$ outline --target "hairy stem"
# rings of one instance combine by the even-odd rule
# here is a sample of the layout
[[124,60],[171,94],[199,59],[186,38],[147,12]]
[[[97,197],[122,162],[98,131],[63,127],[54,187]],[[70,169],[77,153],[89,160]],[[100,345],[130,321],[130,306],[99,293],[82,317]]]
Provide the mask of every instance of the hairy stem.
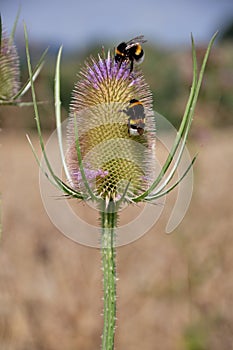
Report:
[[101,220],[101,230],[102,228],[101,237],[102,265],[103,271],[103,278],[104,300],[104,310],[103,314],[104,318],[104,322],[102,340],[102,350],[113,350],[114,348],[115,325],[116,319],[116,265],[115,260],[116,256],[115,239],[115,233],[117,222],[117,213],[115,205],[113,202],[110,202],[107,207],[102,207],[100,212]]

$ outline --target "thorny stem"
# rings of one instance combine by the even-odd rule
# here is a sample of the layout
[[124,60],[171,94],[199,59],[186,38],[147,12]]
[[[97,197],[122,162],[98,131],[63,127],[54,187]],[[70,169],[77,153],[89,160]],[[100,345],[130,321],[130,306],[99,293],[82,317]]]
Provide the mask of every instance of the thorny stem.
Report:
[[117,224],[117,211],[114,203],[109,201],[107,208],[103,205],[100,212],[101,222],[101,244],[102,260],[103,278],[104,300],[104,308],[103,312],[104,322],[102,338],[102,350],[113,350],[114,348],[115,325],[116,319],[116,265],[115,260],[116,256],[115,237],[116,233],[115,232]]

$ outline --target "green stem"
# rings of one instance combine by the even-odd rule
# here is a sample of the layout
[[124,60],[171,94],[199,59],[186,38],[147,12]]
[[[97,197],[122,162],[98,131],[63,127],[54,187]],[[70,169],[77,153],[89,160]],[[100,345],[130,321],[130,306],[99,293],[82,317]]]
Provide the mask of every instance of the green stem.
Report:
[[102,350],[113,350],[114,348],[115,325],[116,319],[116,269],[115,260],[116,256],[115,239],[115,232],[117,224],[117,212],[115,204],[112,202],[110,202],[107,207],[103,206],[100,213],[101,219],[101,226],[102,230],[101,237],[101,246],[102,258],[103,278],[104,300],[104,310],[103,314],[104,318],[104,322],[102,340]]

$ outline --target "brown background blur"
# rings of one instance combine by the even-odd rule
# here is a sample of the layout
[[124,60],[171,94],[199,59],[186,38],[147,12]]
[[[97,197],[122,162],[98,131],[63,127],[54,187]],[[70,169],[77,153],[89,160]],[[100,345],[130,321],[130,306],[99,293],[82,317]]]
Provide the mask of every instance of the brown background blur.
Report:
[[[174,195],[169,196],[168,203],[159,222],[138,241],[118,249],[117,258],[118,283],[116,349],[173,350],[233,350],[233,220],[232,216],[233,130],[232,120],[233,112],[233,52],[232,41],[218,43],[212,51],[200,96],[188,145],[191,154],[199,153],[194,169],[194,190],[190,207],[180,226],[170,236],[164,233],[166,222],[174,202]],[[51,223],[41,202],[38,180],[38,168],[25,136],[28,131],[39,153],[38,138],[35,131],[35,122],[32,108],[1,107],[0,116],[3,130],[1,134],[1,182],[3,217],[3,231],[1,243],[0,268],[0,350],[86,350],[99,349],[103,320],[102,315],[102,280],[100,251],[77,244],[63,236]],[[188,96],[191,77],[191,51],[165,52],[148,46],[147,59],[143,65],[143,71],[155,97],[155,109],[169,118],[174,125],[178,125]],[[38,100],[47,101],[40,109],[45,139],[54,128],[53,95],[53,83],[54,57],[48,56],[47,62],[36,83]],[[62,65],[62,99],[66,118],[70,94],[82,59],[74,54],[64,58]],[[22,60],[22,82],[26,79],[26,68]],[[204,54],[203,47],[198,47],[198,62]],[[30,100],[30,94],[25,99]]]

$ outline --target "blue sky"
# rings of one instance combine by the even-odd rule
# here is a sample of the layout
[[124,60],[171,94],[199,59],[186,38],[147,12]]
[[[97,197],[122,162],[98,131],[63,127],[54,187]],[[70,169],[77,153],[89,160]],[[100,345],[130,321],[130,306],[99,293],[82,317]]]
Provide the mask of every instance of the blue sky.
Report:
[[63,44],[66,49],[83,47],[92,42],[102,43],[107,40],[117,42],[129,39],[143,33],[149,41],[161,45],[190,45],[190,31],[194,35],[196,42],[206,43],[214,32],[222,29],[233,17],[233,0],[179,0],[175,1],[161,0],[128,0],[95,0],[68,0],[64,1],[58,0],[1,0],[1,11],[4,27],[9,31],[11,30],[17,10],[21,6],[20,19],[17,32],[18,36],[22,35],[22,21],[26,22],[31,40],[39,40],[51,45],[59,45]]

